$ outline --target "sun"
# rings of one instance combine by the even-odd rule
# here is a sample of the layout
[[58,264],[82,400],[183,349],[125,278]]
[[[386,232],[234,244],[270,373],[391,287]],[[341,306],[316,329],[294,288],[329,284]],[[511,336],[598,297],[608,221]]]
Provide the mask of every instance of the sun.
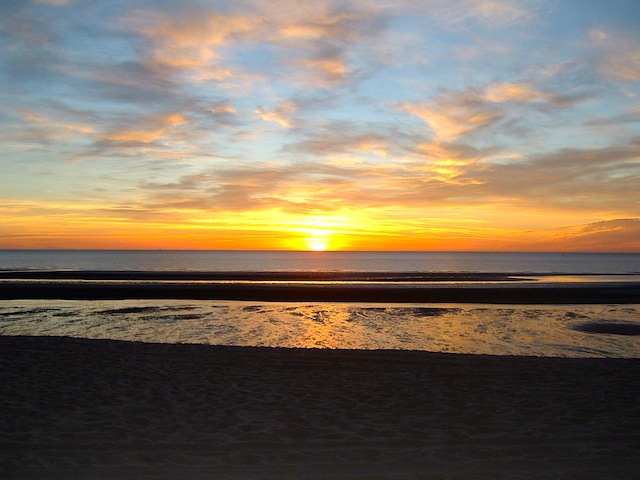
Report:
[[307,228],[304,233],[307,234],[302,239],[306,249],[310,251],[325,251],[330,248],[331,242],[331,231],[326,229],[318,228]]
[[291,249],[304,251],[319,252],[340,250],[344,243],[342,238],[341,226],[333,219],[314,219],[305,219],[293,228],[289,243]]
[[320,237],[310,237],[306,239],[306,243],[310,251],[323,251],[327,250],[329,246],[329,242],[326,238]]

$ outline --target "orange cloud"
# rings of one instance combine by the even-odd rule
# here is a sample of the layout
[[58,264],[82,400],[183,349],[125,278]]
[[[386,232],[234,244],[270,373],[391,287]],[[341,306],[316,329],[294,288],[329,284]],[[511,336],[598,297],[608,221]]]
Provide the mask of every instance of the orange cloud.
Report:
[[341,55],[336,53],[334,54],[325,54],[312,58],[300,60],[297,64],[303,66],[314,76],[310,79],[310,83],[316,83],[317,86],[324,87],[343,82],[346,76],[350,71],[345,58]]
[[502,114],[491,107],[478,102],[473,96],[451,96],[439,98],[434,105],[404,103],[397,106],[406,112],[417,116],[427,123],[432,130],[436,141],[447,142],[454,141],[464,134],[493,124],[502,118]]
[[640,252],[640,218],[629,218],[627,219],[616,219],[600,221],[582,225],[571,226],[540,232],[540,240],[533,244],[525,244],[527,249],[551,251],[602,252]]
[[493,126],[502,120],[513,115],[507,104],[519,104],[544,103],[545,107],[564,108],[578,101],[578,97],[563,96],[535,89],[526,84],[504,82],[490,85],[484,89],[468,89],[461,91],[448,91],[435,98],[432,102],[402,103],[395,105],[400,109],[418,117],[428,124],[434,134],[433,140],[439,142],[453,142],[458,140],[464,135]]
[[47,139],[68,137],[80,134],[90,134],[94,133],[94,129],[92,125],[86,122],[85,123],[65,121],[59,118],[53,118],[38,111],[27,109],[18,109],[15,113],[29,126],[29,130],[21,132],[19,136],[24,139],[29,139],[33,141],[41,141]]
[[319,40],[327,38],[336,39],[348,39],[352,34],[347,26],[347,22],[354,19],[356,16],[345,13],[319,12],[317,10],[312,12],[308,16],[292,21],[291,18],[283,24],[277,34],[284,38],[294,40]]
[[256,109],[257,115],[262,119],[268,122],[275,122],[286,128],[290,127],[292,123],[291,116],[297,109],[297,105],[292,102],[287,102],[277,106],[273,109],[270,110],[261,106]]
[[485,90],[484,95],[487,100],[498,103],[505,102],[528,102],[540,99],[545,99],[549,98],[549,94],[532,89],[526,85],[514,83],[499,83],[491,86]]
[[236,113],[235,107],[233,105],[225,103],[220,103],[209,106],[207,110],[215,115],[232,115]]
[[125,143],[132,143],[136,142],[145,143],[150,143],[175,133],[177,127],[187,124],[188,121],[182,114],[173,112],[166,114],[147,120],[146,125],[116,129],[109,132],[103,135],[104,139],[114,142]]
[[198,80],[210,80],[223,81],[246,74],[243,69],[230,63],[225,57],[225,48],[242,43],[249,45],[268,45],[273,47],[283,67],[294,70],[288,74],[303,87],[326,87],[345,81],[351,72],[347,59],[347,52],[353,43],[373,34],[372,24],[375,18],[371,8],[355,9],[339,9],[334,2],[314,2],[312,6],[299,2],[254,2],[246,13],[241,15],[225,14],[209,9],[192,9],[173,17],[168,14],[146,11],[137,11],[125,20],[148,42],[149,50],[141,52],[142,61],[148,68],[187,74]]
[[140,33],[148,39],[152,46],[152,50],[147,60],[152,66],[176,69],[191,69],[209,66],[219,58],[219,49],[239,36],[249,33],[259,25],[259,21],[249,17],[229,16],[210,11],[191,11],[177,17],[166,14],[139,11],[127,21],[134,25]]

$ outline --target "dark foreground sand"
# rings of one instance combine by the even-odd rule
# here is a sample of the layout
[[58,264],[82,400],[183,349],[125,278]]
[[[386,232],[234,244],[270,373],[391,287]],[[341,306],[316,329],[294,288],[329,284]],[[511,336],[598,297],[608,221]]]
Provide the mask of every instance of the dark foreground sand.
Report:
[[48,337],[0,337],[0,478],[67,479],[445,479],[638,479],[640,462],[640,360],[598,359],[556,359],[433,354],[416,352],[299,350],[135,343]]

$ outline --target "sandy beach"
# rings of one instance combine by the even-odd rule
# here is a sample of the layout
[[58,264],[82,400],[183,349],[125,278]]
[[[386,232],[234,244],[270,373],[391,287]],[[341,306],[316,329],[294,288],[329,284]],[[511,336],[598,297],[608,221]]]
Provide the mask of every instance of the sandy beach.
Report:
[[251,348],[141,343],[47,337],[0,337],[0,442],[2,478],[127,479],[250,479],[254,478],[315,479],[636,479],[640,448],[640,407],[636,398],[640,381],[640,362],[636,359],[570,359],[437,354],[421,352]]

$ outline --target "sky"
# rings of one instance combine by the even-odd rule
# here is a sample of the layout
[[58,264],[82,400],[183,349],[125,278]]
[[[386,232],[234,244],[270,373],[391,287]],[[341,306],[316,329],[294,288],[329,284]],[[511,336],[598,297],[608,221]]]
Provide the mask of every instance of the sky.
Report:
[[0,0],[0,249],[212,249],[582,251],[640,252],[640,3],[636,0],[313,0],[170,1],[166,0]]

